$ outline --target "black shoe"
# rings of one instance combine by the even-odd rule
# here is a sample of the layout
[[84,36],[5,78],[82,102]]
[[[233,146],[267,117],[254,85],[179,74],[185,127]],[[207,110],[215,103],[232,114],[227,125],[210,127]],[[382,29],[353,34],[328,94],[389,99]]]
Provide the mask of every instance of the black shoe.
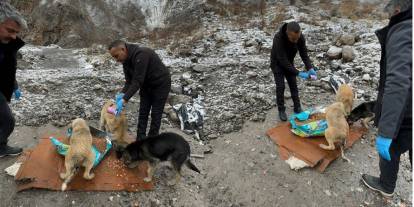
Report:
[[285,111],[279,111],[279,117],[281,121],[287,121],[287,115]]
[[380,183],[380,179],[377,177],[372,176],[365,174],[363,174],[361,179],[364,184],[369,188],[375,191],[377,191],[381,193],[384,196],[390,197],[393,196],[394,192],[390,191],[388,191],[382,187]]
[[302,112],[303,111],[301,107],[300,107],[296,109],[294,109],[294,113],[296,113],[297,114]]
[[21,154],[23,150],[22,149],[22,148],[15,147],[11,147],[7,145],[4,145],[0,146],[0,157],[9,156],[16,156]]

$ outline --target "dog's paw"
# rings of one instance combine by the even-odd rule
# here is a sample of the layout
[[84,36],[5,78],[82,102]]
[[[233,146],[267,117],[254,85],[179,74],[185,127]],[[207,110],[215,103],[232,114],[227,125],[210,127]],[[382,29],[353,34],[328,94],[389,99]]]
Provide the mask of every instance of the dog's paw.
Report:
[[62,179],[66,179],[66,173],[60,173],[60,178]]
[[147,183],[152,181],[152,178],[151,177],[147,177],[143,179],[145,183],[146,181]]
[[94,178],[95,176],[95,174],[93,173],[88,174],[90,175],[85,174],[87,175],[84,175],[84,178],[88,180],[90,180]]

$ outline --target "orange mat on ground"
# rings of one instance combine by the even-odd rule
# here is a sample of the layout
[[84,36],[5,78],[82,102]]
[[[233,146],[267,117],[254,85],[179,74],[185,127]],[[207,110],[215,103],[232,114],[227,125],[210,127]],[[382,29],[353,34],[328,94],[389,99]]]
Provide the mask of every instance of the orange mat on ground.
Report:
[[[94,179],[90,180],[86,180],[82,177],[83,169],[81,169],[68,186],[67,190],[90,191],[126,191],[133,192],[145,190],[152,190],[154,186],[153,182],[146,183],[142,180],[146,175],[147,163],[140,164],[137,168],[131,169],[127,168],[121,161],[116,158],[116,154],[112,149],[95,169],[91,170],[95,175]],[[60,172],[65,172],[64,163],[64,156],[58,154],[55,148],[48,138],[42,138],[33,150],[29,150],[18,159],[23,161],[21,166],[15,177],[18,191],[34,188],[38,188],[54,190],[61,190],[62,181],[59,176]],[[94,142],[99,138],[94,138]]]
[[[268,130],[267,134],[272,141],[279,147],[279,154],[283,160],[287,160],[291,156],[293,156],[304,161],[310,166],[316,168],[319,172],[323,172],[332,161],[341,156],[341,153],[339,148],[333,151],[325,150],[319,147],[320,143],[327,144],[325,137],[318,137],[306,138],[300,137],[291,132],[290,123],[284,123]],[[352,146],[354,142],[361,138],[366,131],[366,129],[361,126],[350,126],[350,133],[346,143],[345,149]],[[345,153],[346,156],[346,150]]]

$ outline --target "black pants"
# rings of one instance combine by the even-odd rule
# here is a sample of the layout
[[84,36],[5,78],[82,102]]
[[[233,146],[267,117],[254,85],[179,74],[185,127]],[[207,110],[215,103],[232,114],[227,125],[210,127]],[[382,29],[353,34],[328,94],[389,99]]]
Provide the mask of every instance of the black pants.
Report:
[[155,88],[141,89],[140,92],[140,104],[138,121],[137,138],[139,140],[143,140],[146,136],[146,132],[149,115],[151,111],[151,120],[150,129],[147,136],[154,136],[159,134],[159,130],[161,125],[161,121],[164,108],[166,102],[171,88],[171,80],[167,80],[161,85]]
[[12,112],[3,94],[0,91],[0,146],[2,145],[6,145],[8,141],[8,138],[13,131],[15,126],[15,120],[12,114]]
[[399,169],[400,158],[401,154],[405,153],[405,152],[409,151],[409,155],[411,166],[412,168],[412,125],[406,125],[401,127],[397,137],[392,142],[390,147],[390,151],[391,161],[388,161],[380,157],[380,163],[379,161],[380,169],[380,180],[381,184],[385,189],[393,192],[396,186],[397,177]]
[[280,69],[275,72],[273,72],[276,85],[276,96],[277,106],[279,111],[285,111],[284,95],[285,87],[285,78],[287,79],[288,85],[290,89],[292,99],[294,106],[294,112],[300,112],[301,105],[300,102],[297,84],[296,75],[292,74],[288,74]]

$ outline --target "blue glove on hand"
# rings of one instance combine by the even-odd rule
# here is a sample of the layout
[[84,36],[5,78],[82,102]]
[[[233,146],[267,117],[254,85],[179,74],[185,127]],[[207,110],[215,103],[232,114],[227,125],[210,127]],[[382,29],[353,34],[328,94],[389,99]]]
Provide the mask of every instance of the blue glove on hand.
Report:
[[309,75],[312,80],[317,80],[317,74],[314,68],[313,68],[308,71]]
[[116,103],[121,99],[123,98],[124,94],[125,93],[117,93],[116,96],[115,101],[116,99]]
[[123,107],[123,100],[121,97],[116,103],[116,111],[115,115],[117,116],[120,115],[121,111],[122,113]]
[[317,76],[317,74],[314,68],[312,68],[308,71],[309,75],[313,75]]
[[21,94],[21,93],[20,89],[16,89],[15,88],[14,93],[15,100],[20,100]]
[[390,161],[391,159],[389,149],[392,142],[392,139],[390,138],[386,138],[381,136],[377,136],[376,139],[376,148],[380,156],[384,159]]
[[308,72],[299,72],[298,76],[303,79],[308,79],[309,77],[309,76]]

